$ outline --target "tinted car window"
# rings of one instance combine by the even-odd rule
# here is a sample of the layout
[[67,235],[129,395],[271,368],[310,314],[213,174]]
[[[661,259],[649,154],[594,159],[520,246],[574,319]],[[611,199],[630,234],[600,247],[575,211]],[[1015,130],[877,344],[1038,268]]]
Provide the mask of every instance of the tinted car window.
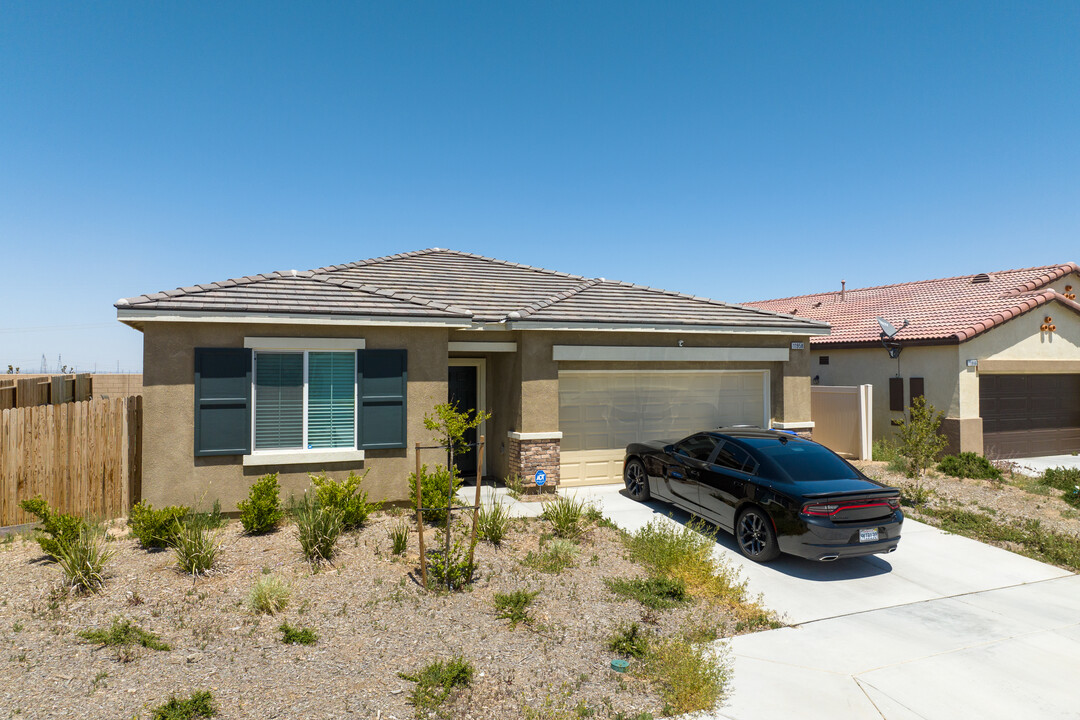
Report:
[[790,442],[783,443],[777,440],[759,440],[753,443],[758,452],[772,460],[788,475],[795,481],[809,481],[843,479],[855,479],[859,477],[851,467],[831,451],[819,445],[805,442]]
[[707,435],[695,435],[679,443],[674,447],[677,454],[682,454],[703,462],[707,461],[718,443],[717,439]]
[[752,473],[756,464],[746,451],[730,442],[725,442],[717,453],[714,464],[726,469],[745,472]]

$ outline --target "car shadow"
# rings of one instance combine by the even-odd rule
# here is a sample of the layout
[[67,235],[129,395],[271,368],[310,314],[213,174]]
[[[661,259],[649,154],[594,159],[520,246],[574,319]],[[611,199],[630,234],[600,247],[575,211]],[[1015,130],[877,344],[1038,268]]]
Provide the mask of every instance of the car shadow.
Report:
[[[892,565],[880,555],[874,555],[840,559],[828,562],[813,561],[783,553],[779,558],[771,562],[755,566],[764,569],[773,570],[795,578],[819,582],[832,582],[878,576],[892,571]],[[707,530],[715,534],[716,544],[742,559],[742,554],[733,535],[702,518],[662,501],[650,500],[643,503],[656,514],[666,516],[678,523],[685,526],[696,520],[705,524]],[[619,493],[629,498],[625,489]]]

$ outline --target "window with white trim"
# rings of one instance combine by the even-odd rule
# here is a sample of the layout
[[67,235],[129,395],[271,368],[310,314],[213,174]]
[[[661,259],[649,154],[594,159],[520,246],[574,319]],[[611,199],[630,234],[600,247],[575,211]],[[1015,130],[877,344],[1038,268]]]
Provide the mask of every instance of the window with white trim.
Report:
[[253,388],[254,412],[254,450],[356,449],[356,353],[328,351],[267,351],[257,350],[254,354]]

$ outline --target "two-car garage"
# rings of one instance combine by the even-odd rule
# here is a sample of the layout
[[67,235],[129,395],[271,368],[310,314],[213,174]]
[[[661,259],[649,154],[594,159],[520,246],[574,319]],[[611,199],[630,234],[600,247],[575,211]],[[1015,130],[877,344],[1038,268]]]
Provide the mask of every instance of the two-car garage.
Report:
[[1067,454],[1080,450],[1080,374],[980,374],[979,383],[980,412],[983,422],[984,455],[993,458],[1029,457]]
[[560,468],[562,485],[575,485],[621,482],[623,455],[627,444],[641,440],[676,439],[705,428],[735,425],[769,426],[769,370],[571,370],[559,372],[559,429],[562,434]]

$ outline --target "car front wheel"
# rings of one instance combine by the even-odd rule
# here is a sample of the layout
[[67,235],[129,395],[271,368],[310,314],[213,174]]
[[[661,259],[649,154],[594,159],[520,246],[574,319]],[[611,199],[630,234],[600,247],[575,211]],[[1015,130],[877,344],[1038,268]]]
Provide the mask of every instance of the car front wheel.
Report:
[[648,483],[648,478],[643,464],[640,460],[632,459],[626,465],[624,471],[624,480],[629,496],[636,501],[643,502],[650,499],[650,493]]
[[756,562],[768,562],[778,557],[780,553],[776,536],[771,520],[764,511],[757,508],[751,507],[741,513],[736,523],[736,538],[742,553],[748,558]]

